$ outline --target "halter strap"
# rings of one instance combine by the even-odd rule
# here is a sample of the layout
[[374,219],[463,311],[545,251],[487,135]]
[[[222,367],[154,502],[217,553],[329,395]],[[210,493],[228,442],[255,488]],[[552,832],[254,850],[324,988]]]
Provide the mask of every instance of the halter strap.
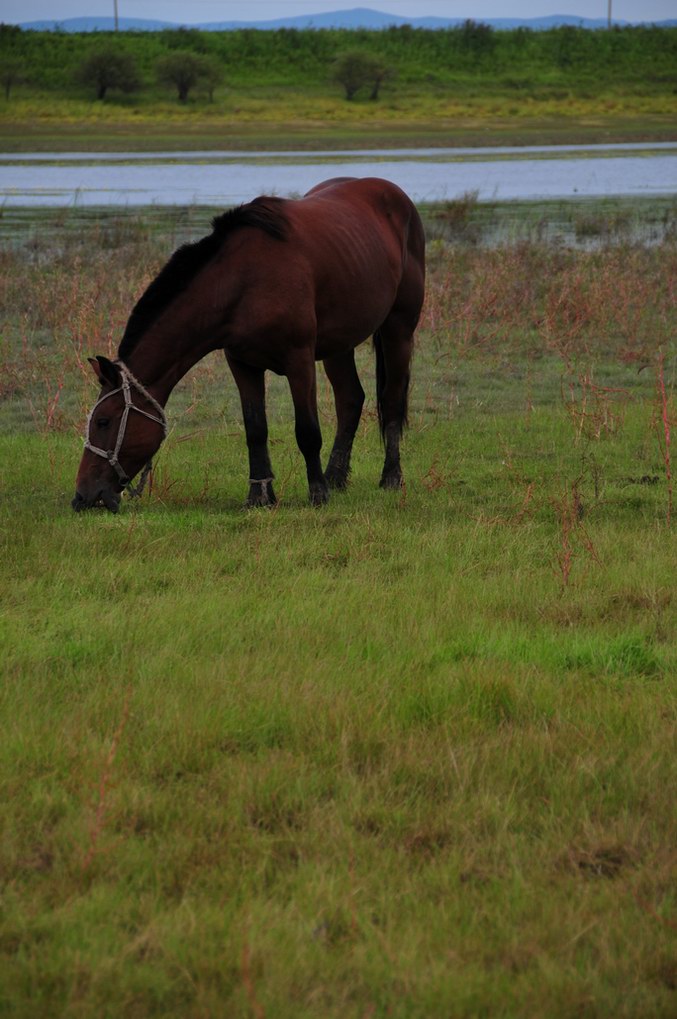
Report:
[[[159,403],[145,388],[122,361],[118,359],[113,362],[118,368],[121,376],[121,385],[99,398],[87,418],[84,447],[93,453],[107,460],[117,473],[121,485],[125,488],[130,485],[131,480],[123,470],[119,461],[119,456],[125,435],[129,414],[131,409],[161,425],[163,432],[163,441],[167,437],[168,429],[166,416],[163,408]],[[92,444],[89,437],[91,423],[96,411],[106,399],[123,392],[124,408],[114,449],[104,450]],[[134,387],[141,396],[146,399],[157,412],[157,416],[135,405],[132,401],[131,387]],[[145,480],[152,466],[152,457],[144,469],[142,476],[143,480],[133,494],[141,494]]]

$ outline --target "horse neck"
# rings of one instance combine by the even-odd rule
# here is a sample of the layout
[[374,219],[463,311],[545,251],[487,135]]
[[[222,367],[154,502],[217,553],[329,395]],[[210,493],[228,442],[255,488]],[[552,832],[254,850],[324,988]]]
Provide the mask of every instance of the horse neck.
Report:
[[126,360],[129,369],[163,406],[176,385],[190,369],[210,352],[223,347],[226,327],[238,302],[241,288],[232,257],[226,260],[224,252],[198,272],[188,285],[141,334]]
[[127,367],[159,402],[164,406],[175,386],[193,366],[218,346],[206,339],[197,338],[188,330],[172,330],[170,335],[166,330],[151,327],[138,341],[134,348],[125,360]]

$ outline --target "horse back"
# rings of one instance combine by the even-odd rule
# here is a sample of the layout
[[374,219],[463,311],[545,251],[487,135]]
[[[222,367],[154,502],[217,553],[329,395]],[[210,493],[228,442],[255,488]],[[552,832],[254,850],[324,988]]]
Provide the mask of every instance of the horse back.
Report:
[[314,239],[319,237],[329,241],[347,242],[351,251],[358,253],[363,246],[369,250],[369,254],[378,261],[385,255],[399,268],[411,257],[422,263],[424,254],[423,228],[416,207],[406,194],[394,183],[378,178],[352,178],[342,177],[328,180],[311,189],[302,199],[289,205],[287,209],[291,219],[299,224],[300,238]]
[[377,330],[396,304],[415,327],[423,297],[424,251],[423,229],[416,207],[400,188],[388,181],[375,178],[338,178],[321,183],[301,199],[283,202],[283,211],[287,224],[285,240],[279,240],[254,230],[243,232],[238,244],[237,264],[241,298],[232,324],[241,323],[243,338],[251,346],[254,334],[294,338],[311,337],[316,345],[315,356],[320,359],[363,342]]
[[418,212],[408,196],[396,185],[378,178],[337,178],[323,183],[288,208],[290,220],[294,223],[313,283],[320,342],[333,331],[348,331],[358,343],[374,332],[397,303],[411,303],[411,320],[416,324],[423,298],[424,272],[424,233]]

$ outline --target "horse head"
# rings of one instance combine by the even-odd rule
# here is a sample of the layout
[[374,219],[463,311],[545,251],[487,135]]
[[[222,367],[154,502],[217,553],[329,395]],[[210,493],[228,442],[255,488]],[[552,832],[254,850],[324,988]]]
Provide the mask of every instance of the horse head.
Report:
[[76,491],[71,505],[77,512],[96,506],[103,506],[114,514],[118,510],[122,492],[145,465],[149,465],[167,432],[166,418],[162,407],[134,376],[122,361],[112,361],[104,356],[88,359],[101,386],[99,398],[88,416],[85,437],[85,445],[76,480]]

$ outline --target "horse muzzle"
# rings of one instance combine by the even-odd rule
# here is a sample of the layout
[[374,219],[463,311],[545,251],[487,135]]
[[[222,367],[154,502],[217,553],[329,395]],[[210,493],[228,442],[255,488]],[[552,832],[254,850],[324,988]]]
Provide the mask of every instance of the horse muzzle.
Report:
[[101,490],[92,498],[88,498],[77,490],[71,504],[72,508],[77,512],[93,508],[104,508],[113,513],[117,513],[119,509],[121,494],[113,492],[110,488]]

